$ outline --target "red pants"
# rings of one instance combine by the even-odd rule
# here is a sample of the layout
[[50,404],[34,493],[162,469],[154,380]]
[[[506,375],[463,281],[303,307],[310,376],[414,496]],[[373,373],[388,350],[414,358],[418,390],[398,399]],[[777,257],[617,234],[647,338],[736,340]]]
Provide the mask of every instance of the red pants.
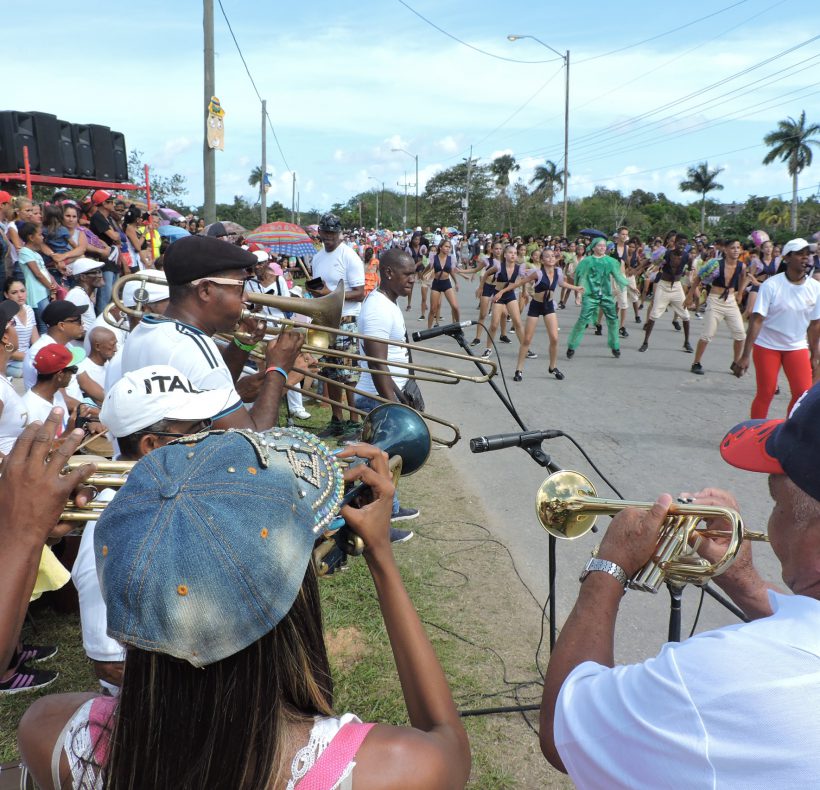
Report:
[[751,407],[751,419],[767,419],[770,405],[775,393],[778,375],[781,364],[787,377],[791,393],[791,400],[787,409],[788,414],[800,396],[812,386],[812,371],[810,355],[808,349],[785,351],[773,350],[754,344],[752,354],[756,375],[757,391]]

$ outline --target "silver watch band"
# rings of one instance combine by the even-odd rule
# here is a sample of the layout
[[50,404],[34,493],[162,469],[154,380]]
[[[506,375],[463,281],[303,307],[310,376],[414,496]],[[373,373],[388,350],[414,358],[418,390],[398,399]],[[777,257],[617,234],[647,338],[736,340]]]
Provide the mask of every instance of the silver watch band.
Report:
[[579,579],[582,583],[591,572],[598,571],[606,573],[614,577],[625,588],[628,582],[628,578],[624,570],[617,564],[608,560],[592,557],[587,563]]

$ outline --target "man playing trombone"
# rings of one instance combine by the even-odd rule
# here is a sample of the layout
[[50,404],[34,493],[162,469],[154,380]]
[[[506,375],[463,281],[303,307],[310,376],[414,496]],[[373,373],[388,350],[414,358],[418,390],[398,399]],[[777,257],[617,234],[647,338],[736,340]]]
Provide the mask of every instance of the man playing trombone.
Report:
[[[282,332],[277,343],[267,346],[264,372],[238,380],[254,344],[246,344],[235,338],[221,354],[212,338],[217,333],[233,332],[242,314],[245,285],[258,259],[251,253],[211,237],[193,236],[181,239],[171,246],[165,256],[164,262],[170,297],[164,316],[147,315],[132,332],[123,352],[122,369],[124,373],[151,365],[167,364],[178,370],[200,389],[234,388],[235,396],[223,412],[213,417],[216,428],[249,428],[260,432],[277,424],[280,402],[288,374],[303,342],[302,335],[291,331]],[[264,333],[264,323],[260,322],[254,326],[254,336],[260,339]],[[243,401],[256,401],[250,409],[243,408]]]
[[[805,393],[786,420],[751,420],[734,427],[721,443],[721,456],[735,467],[766,473],[774,506],[768,521],[768,538],[782,568],[782,579],[793,595],[782,594],[763,580],[753,564],[750,545],[744,541],[734,564],[715,580],[751,620],[665,645],[657,656],[639,664],[614,667],[614,634],[617,611],[628,579],[653,557],[672,498],[663,493],[649,509],[625,509],[612,520],[598,552],[585,569],[578,598],[553,651],[545,680],[541,712],[541,749],[553,766],[569,774],[578,787],[630,788],[672,786],[684,788],[809,787],[820,773],[820,726],[812,701],[817,697],[820,660],[820,448],[820,384]],[[690,496],[694,505],[738,507],[731,495],[717,488],[709,488]],[[710,562],[725,554],[721,538],[704,537],[696,550]]]

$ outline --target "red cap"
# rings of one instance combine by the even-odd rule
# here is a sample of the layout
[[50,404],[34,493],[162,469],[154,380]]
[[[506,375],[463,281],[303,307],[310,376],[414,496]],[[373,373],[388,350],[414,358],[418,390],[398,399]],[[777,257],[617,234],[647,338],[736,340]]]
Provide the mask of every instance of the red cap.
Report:
[[13,197],[6,191],[0,189],[0,204],[10,203]]
[[[33,364],[38,373],[45,374],[52,374],[61,371],[75,363],[75,354],[64,345],[60,343],[50,343],[39,350],[33,359]],[[81,358],[85,356],[83,353]]]
[[93,193],[92,200],[95,205],[100,205],[106,201],[112,198],[111,194],[104,190],[98,190]]

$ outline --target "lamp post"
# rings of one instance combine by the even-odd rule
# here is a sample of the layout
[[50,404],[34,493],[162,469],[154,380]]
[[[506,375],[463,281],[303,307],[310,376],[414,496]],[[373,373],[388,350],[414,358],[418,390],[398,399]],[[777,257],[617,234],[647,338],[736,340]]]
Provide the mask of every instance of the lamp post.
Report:
[[419,187],[418,172],[418,154],[413,154],[402,148],[392,148],[391,152],[402,152],[409,156],[415,160],[415,226],[419,227],[419,195],[418,191]]
[[569,82],[570,60],[570,51],[568,50],[563,54],[559,52],[538,38],[529,34],[521,35],[517,35],[511,34],[506,37],[512,42],[522,39],[532,39],[563,59],[566,71],[565,78],[565,107],[564,130],[564,160],[563,169],[564,173],[563,194],[563,226],[562,235],[566,237],[567,231],[568,189],[568,134],[569,112]]
[[[379,219],[379,194],[380,193],[376,192],[376,229],[378,230],[380,226]],[[368,176],[369,179],[377,182],[377,184],[381,184],[382,192],[382,199],[383,201],[384,187],[384,182],[373,176]]]

